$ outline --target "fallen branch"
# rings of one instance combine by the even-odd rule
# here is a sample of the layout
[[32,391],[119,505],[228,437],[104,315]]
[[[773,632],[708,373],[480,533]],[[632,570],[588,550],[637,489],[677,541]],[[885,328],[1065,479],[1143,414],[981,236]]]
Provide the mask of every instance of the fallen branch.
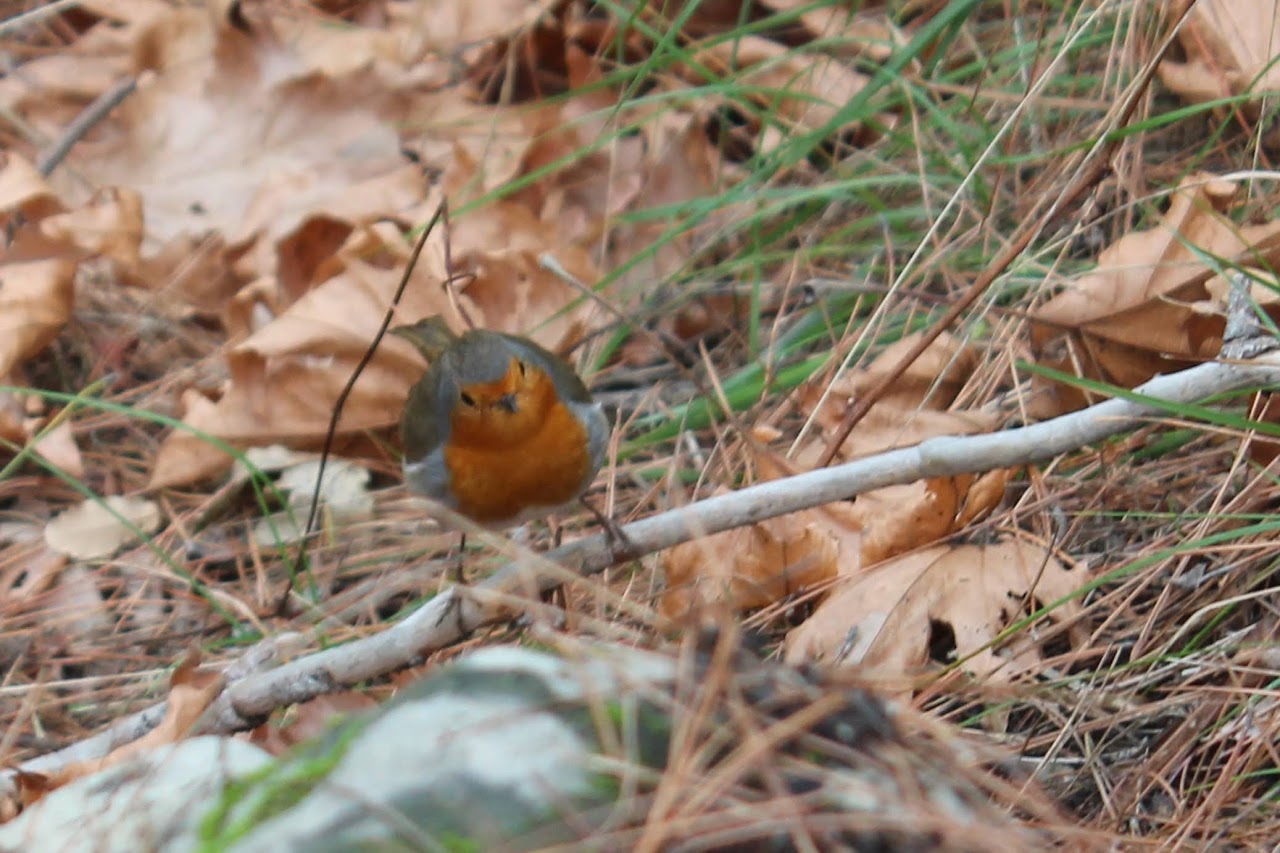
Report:
[[48,177],[66,157],[74,146],[95,126],[136,89],[137,81],[132,77],[125,77],[101,94],[76,117],[53,146],[41,154],[36,164],[37,171],[43,176]]
[[[473,588],[451,588],[396,625],[374,636],[313,654],[234,684],[218,701],[211,722],[214,731],[236,731],[278,707],[310,699],[323,692],[377,677],[455,642],[481,626],[510,617],[509,596],[521,593],[536,602],[535,594],[563,583],[566,568],[583,576],[699,537],[854,496],[874,489],[929,478],[985,471],[1040,462],[1140,426],[1161,408],[1123,399],[1116,399],[1029,427],[976,436],[933,438],[915,446],[738,490],[624,526],[625,544],[601,534],[588,537],[542,555],[516,559]],[[1136,389],[1137,394],[1170,403],[1191,403],[1223,392],[1280,384],[1280,353],[1269,352],[1250,362],[1205,364],[1171,375],[1158,377]]]
[[[1041,462],[1143,425],[1163,407],[1130,399],[1115,399],[1035,425],[985,435],[933,438],[914,446],[741,489],[626,525],[624,542],[599,533],[540,555],[522,555],[473,588],[451,588],[400,622],[373,636],[315,653],[232,682],[206,715],[202,732],[230,732],[250,727],[273,710],[394,671],[433,651],[447,647],[481,626],[513,616],[512,597],[537,602],[536,594],[565,582],[699,537],[854,496],[891,485]],[[1249,359],[1208,363],[1174,374],[1157,377],[1135,389],[1134,394],[1172,404],[1188,404],[1225,392],[1280,384],[1280,354],[1274,340],[1258,332],[1241,288],[1233,288],[1223,357]]]

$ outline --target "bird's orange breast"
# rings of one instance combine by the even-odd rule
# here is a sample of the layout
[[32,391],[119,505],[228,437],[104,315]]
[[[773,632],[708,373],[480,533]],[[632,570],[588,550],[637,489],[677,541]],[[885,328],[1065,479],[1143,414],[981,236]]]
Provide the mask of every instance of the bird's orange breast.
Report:
[[500,523],[519,517],[526,509],[555,507],[571,501],[581,493],[591,465],[586,430],[577,417],[558,399],[548,408],[539,428],[521,440],[501,446],[468,446],[458,442],[444,447],[444,461],[449,474],[449,485],[458,512],[482,524]]

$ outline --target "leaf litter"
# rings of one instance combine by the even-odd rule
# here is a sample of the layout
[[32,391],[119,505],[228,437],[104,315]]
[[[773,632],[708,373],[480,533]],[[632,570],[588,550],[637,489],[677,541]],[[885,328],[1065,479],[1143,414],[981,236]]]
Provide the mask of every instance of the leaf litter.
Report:
[[[741,164],[787,146],[790,134],[823,130],[870,153],[916,115],[888,110],[871,122],[829,126],[915,25],[864,12],[771,1],[767,8],[797,12],[790,41],[842,37],[820,51],[794,51],[774,31],[706,45],[650,83],[652,99],[627,99],[607,74],[606,48],[643,56],[652,44],[578,4],[370,3],[340,27],[308,14],[275,14],[268,4],[211,3],[202,8],[141,1],[83,4],[77,27],[0,79],[0,107],[25,122],[24,139],[0,153],[0,221],[10,239],[0,263],[0,384],[38,387],[50,377],[44,354],[64,336],[92,341],[84,363],[133,407],[186,425],[93,412],[63,424],[35,394],[0,391],[0,437],[63,469],[122,506],[147,506],[141,528],[178,539],[210,597],[142,552],[114,517],[78,520],[68,493],[20,503],[22,518],[4,539],[5,614],[20,616],[3,648],[6,665],[39,656],[50,668],[14,671],[31,685],[108,643],[123,654],[156,654],[135,636],[216,634],[215,602],[249,621],[261,618],[274,587],[250,542],[269,507],[244,505],[245,477],[226,479],[232,460],[208,436],[242,449],[278,443],[309,452],[320,445],[337,396],[378,326],[408,256],[408,233],[447,195],[455,210],[448,251],[435,235],[398,309],[397,323],[461,308],[483,326],[523,333],[592,365],[611,313],[546,267],[550,256],[590,287],[611,275],[608,303],[690,348],[738,335],[741,301],[710,299],[701,320],[647,307],[656,287],[681,278],[734,222],[753,215],[753,199],[727,204],[668,240],[669,223],[636,212],[677,209],[751,177]],[[788,661],[834,663],[867,676],[918,676],[957,665],[975,683],[1011,689],[1053,676],[1062,658],[1088,657],[1117,622],[1140,623],[1144,587],[1119,584],[1114,614],[1073,596],[1091,579],[1086,562],[1015,531],[1045,481],[1002,470],[898,486],[685,544],[660,555],[659,610],[676,619],[728,608],[770,614],[806,602],[780,647]],[[1241,186],[1208,172],[1184,178],[1153,227],[1118,237],[1086,272],[1049,276],[1059,293],[1032,310],[1029,344],[1010,347],[1046,366],[1126,386],[1216,354],[1223,324],[1215,258],[1274,267],[1275,223],[1240,224]],[[330,508],[364,530],[348,547],[395,563],[421,509],[396,531],[398,498],[376,488],[395,478],[388,432],[423,365],[411,348],[387,339],[355,387],[339,426],[338,452],[354,460],[325,481],[347,483]],[[1010,408],[973,402],[1007,357],[945,335],[906,371],[836,454],[843,461],[937,436],[989,432],[1009,423]],[[891,369],[916,339],[906,334],[840,373],[832,362],[786,401],[790,418],[754,411],[738,454],[749,481],[811,469],[847,411]],[[1188,59],[1160,66],[1169,87],[1194,100],[1239,92],[1268,71],[1260,43],[1267,4],[1199,4],[1182,33]],[[37,140],[56,140],[85,104],[128,75],[139,89],[82,140],[49,179],[36,172]],[[1164,468],[1120,485],[1083,453],[1070,476],[1099,476],[1094,500],[1170,498]],[[1049,416],[1084,405],[1085,394],[1035,377],[1019,416]],[[728,32],[740,23],[734,4],[706,4],[686,21],[690,39]],[[341,545],[312,552],[335,566],[321,585],[335,594],[380,580],[342,567]],[[200,687],[158,738],[181,738],[218,688]],[[106,346],[98,317],[135,314],[140,304],[149,322]],[[605,374],[669,357],[634,337]],[[704,92],[707,69],[751,88],[737,103]],[[43,608],[89,612],[92,618],[42,627],[29,617]],[[316,479],[308,461],[281,482],[295,502]],[[1225,728],[1215,743],[1253,743],[1270,729]],[[231,506],[245,518],[242,532],[205,526]],[[70,738],[105,721],[59,717],[58,733]],[[167,348],[146,331],[159,326],[200,343]],[[435,587],[429,578],[379,603],[389,608]],[[822,173],[809,160],[795,164],[787,178],[810,182]],[[771,289],[759,303],[782,318],[789,304]],[[1075,482],[1054,473],[1063,501],[1079,498]],[[370,629],[383,611],[368,607],[351,628]],[[346,702],[306,710],[321,721]],[[83,672],[112,672],[106,653]],[[19,492],[14,479],[0,483],[0,500]],[[258,528],[257,548],[279,542]]]

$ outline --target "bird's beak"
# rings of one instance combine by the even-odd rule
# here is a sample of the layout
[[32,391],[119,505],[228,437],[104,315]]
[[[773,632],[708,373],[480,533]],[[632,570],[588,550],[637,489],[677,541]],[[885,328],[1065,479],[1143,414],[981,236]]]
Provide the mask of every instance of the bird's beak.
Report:
[[515,413],[517,409],[516,397],[514,393],[510,393],[502,396],[496,401],[498,406],[506,410],[511,413]]

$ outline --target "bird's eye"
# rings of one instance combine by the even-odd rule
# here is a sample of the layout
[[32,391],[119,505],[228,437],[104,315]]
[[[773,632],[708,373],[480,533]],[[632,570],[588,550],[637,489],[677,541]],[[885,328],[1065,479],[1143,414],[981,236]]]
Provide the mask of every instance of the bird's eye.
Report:
[[526,363],[521,360],[517,360],[517,365],[519,373],[521,378],[525,377],[527,373],[527,367]]
[[466,392],[460,392],[460,401],[467,406],[472,407],[476,407],[476,401],[471,395]]

